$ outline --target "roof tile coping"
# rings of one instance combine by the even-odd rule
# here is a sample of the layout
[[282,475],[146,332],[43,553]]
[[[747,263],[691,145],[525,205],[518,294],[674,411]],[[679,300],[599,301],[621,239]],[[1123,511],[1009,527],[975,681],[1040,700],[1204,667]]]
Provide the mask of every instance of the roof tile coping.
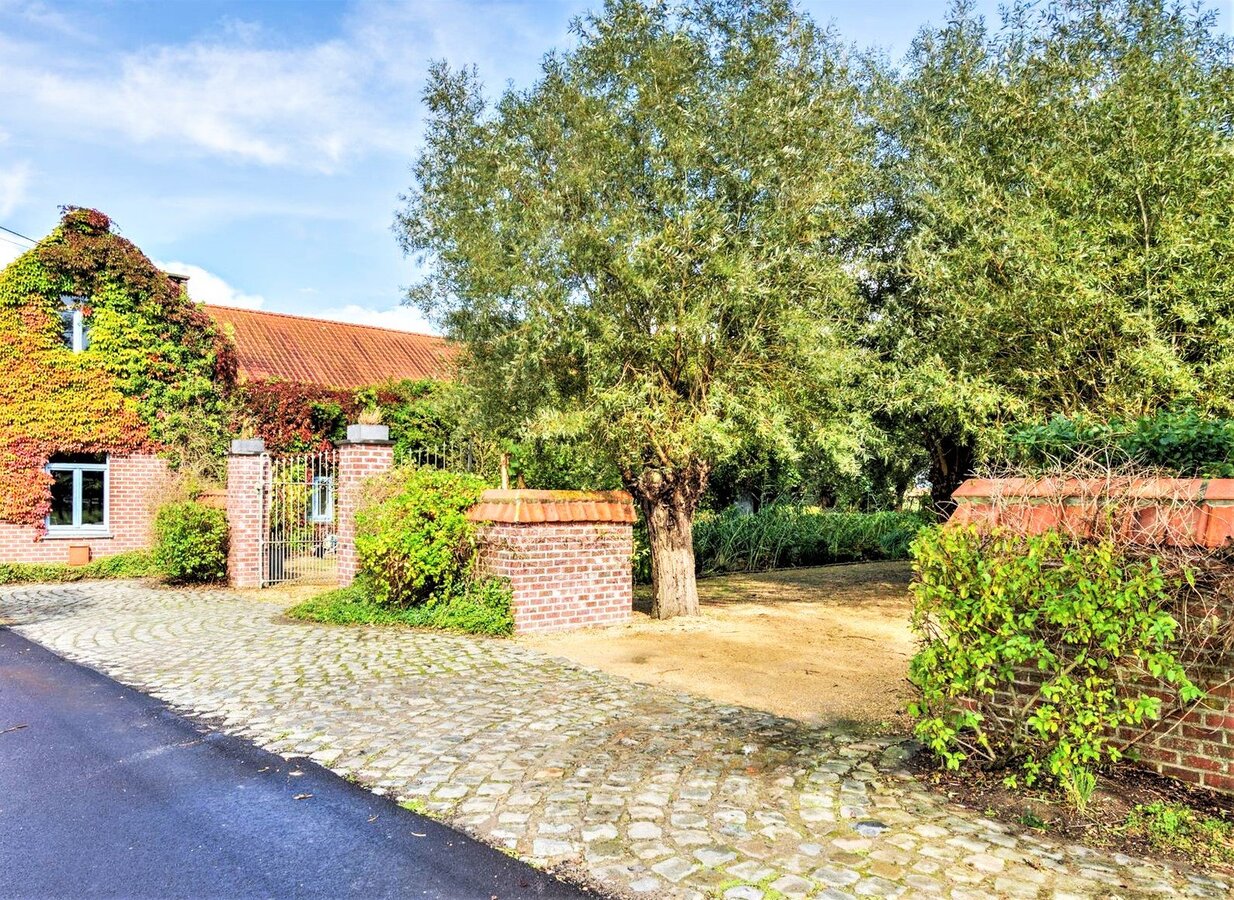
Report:
[[467,513],[470,521],[508,524],[575,523],[633,523],[637,518],[631,495],[624,491],[578,491],[517,489],[513,490],[485,490],[477,502]]
[[1000,498],[1012,500],[1057,497],[1094,497],[1104,495],[1127,498],[1197,502],[1207,500],[1221,500],[1234,499],[1234,478],[1209,479],[1152,477],[1148,478],[1125,477],[1082,479],[1071,478],[1061,479],[1048,477],[1040,479],[1018,478],[969,479],[953,492],[953,498],[961,501]]

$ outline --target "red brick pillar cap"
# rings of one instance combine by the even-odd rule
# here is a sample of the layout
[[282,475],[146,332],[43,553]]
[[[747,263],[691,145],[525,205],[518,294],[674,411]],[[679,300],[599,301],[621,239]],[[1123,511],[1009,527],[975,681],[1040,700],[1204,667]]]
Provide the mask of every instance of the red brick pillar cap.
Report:
[[511,524],[561,523],[632,523],[637,519],[632,497],[625,491],[561,491],[524,489],[520,490],[486,490],[476,504],[468,512],[468,518],[474,522],[489,522]]

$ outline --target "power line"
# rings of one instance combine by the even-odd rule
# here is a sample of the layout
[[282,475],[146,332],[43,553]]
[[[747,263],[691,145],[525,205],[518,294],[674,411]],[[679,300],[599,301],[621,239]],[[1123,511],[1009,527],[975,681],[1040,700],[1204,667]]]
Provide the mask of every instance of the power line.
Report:
[[0,224],[0,230],[3,231],[27,241],[32,244],[38,244],[36,240]]
[[0,242],[6,243],[23,250],[29,250],[26,246],[15,241],[4,237],[0,237]]

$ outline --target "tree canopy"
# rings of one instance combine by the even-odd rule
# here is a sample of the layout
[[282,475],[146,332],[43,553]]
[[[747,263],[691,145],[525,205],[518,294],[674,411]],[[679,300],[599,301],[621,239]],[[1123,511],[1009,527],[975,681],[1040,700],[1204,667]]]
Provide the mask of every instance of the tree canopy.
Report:
[[856,371],[858,249],[872,182],[873,132],[861,114],[861,92],[842,47],[783,0],[658,3],[610,0],[601,11],[575,21],[576,49],[547,57],[535,85],[505,91],[490,107],[473,71],[434,65],[426,93],[428,133],[395,227],[407,253],[424,257],[428,273],[410,297],[470,348],[464,367],[495,423],[577,436],[613,463],[645,512],[651,540],[656,614],[695,611],[691,533],[693,513],[714,466],[737,452],[749,435],[788,446],[805,411],[825,409]]
[[1226,414],[1234,403],[1234,73],[1230,39],[1219,35],[1212,14],[1165,0],[1062,0],[1035,8],[1022,4],[1006,9],[999,28],[988,27],[967,2],[957,4],[943,28],[923,30],[881,104],[889,257],[875,305],[888,387],[882,394],[887,420],[916,432],[929,453],[936,500],[947,498],[1004,423],[1063,415],[1133,418],[1184,400]]

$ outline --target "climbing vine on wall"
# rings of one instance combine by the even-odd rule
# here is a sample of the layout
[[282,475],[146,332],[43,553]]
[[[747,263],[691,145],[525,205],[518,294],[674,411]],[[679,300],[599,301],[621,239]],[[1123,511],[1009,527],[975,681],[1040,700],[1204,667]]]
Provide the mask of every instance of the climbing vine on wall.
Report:
[[[41,524],[49,506],[48,479],[43,467],[51,453],[162,451],[175,463],[218,457],[227,438],[228,398],[236,379],[235,349],[204,311],[190,301],[179,284],[158,269],[136,246],[113,232],[109,218],[93,209],[66,208],[60,225],[38,245],[0,272],[0,422],[0,476],[7,489],[0,493],[0,521]],[[77,297],[89,338],[89,349],[75,354],[63,341],[63,297]]]

